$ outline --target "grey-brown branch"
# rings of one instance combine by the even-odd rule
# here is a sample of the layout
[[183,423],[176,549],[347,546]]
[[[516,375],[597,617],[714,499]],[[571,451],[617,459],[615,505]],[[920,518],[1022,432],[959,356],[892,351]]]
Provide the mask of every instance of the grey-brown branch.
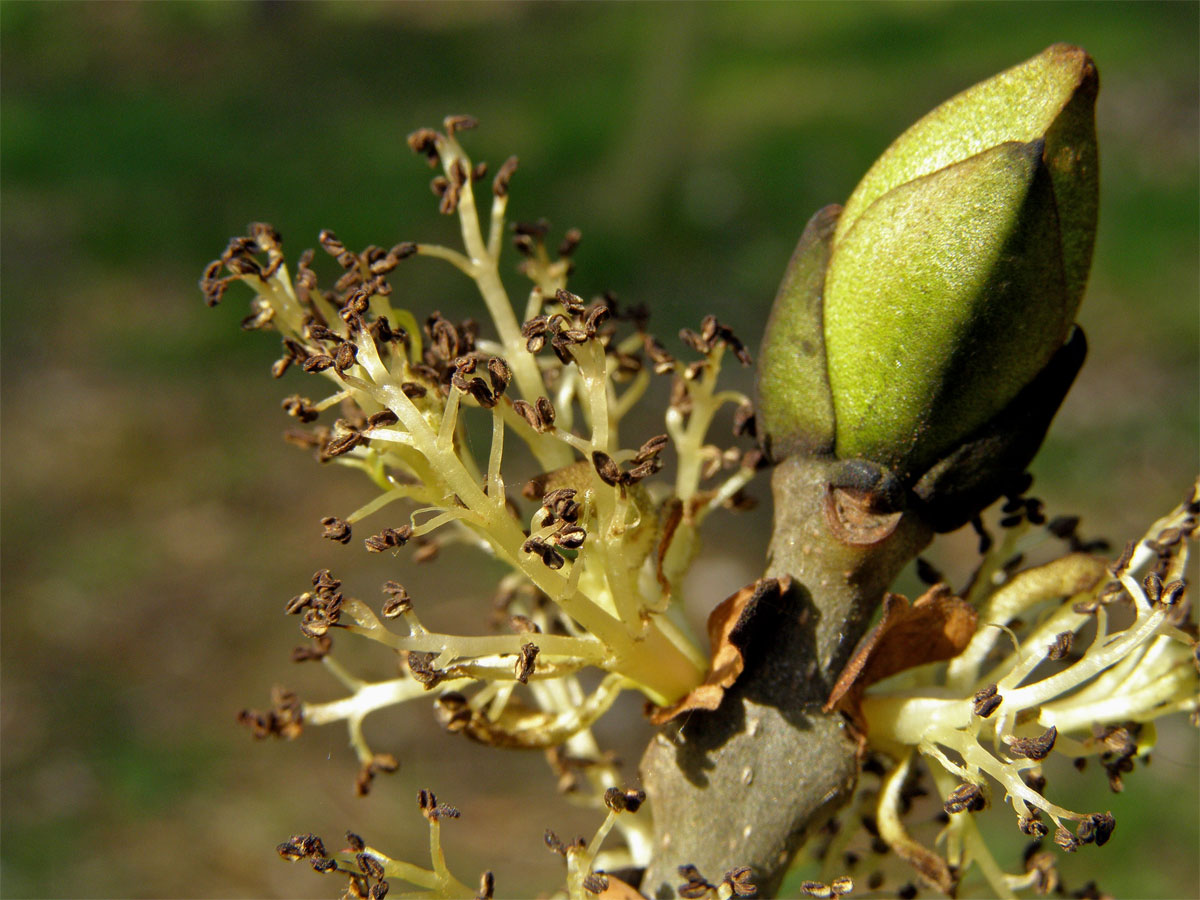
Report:
[[746,668],[714,712],[694,712],[654,737],[641,762],[642,781],[653,803],[656,849],[640,890],[651,898],[676,897],[679,865],[694,864],[710,882],[717,883],[734,867],[751,865],[760,897],[775,895],[794,853],[849,799],[859,771],[855,745],[838,714],[820,711],[834,683],[894,577],[931,540],[931,530],[912,513],[873,513],[868,495],[832,487],[839,463],[797,456],[784,460],[773,472],[774,528],[766,577],[792,579],[791,589],[757,604],[747,627]]

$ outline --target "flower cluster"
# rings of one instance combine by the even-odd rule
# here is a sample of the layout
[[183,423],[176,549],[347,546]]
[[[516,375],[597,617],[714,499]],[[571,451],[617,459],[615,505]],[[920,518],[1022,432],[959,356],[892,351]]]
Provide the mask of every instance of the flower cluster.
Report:
[[[1027,853],[1024,873],[1006,874],[992,856],[972,815],[1002,797],[1012,808],[1019,831],[1039,842],[1046,836],[1068,853],[1088,844],[1105,845],[1117,824],[1110,812],[1074,812],[1049,800],[1044,763],[1052,753],[1068,757],[1081,772],[1090,758],[1097,757],[1113,792],[1123,790],[1123,777],[1155,747],[1155,719],[1183,711],[1200,725],[1200,660],[1183,571],[1200,514],[1200,483],[1184,502],[1111,561],[1096,555],[1096,543],[1083,543],[1076,535],[1077,518],[1044,519],[1037,501],[1011,499],[1002,512],[1003,539],[994,542],[980,524],[982,561],[962,597],[978,617],[965,649],[947,662],[910,669],[865,691],[860,710],[869,748],[885,760],[877,795],[863,784],[849,815],[864,816],[876,838],[914,866],[925,881],[950,894],[974,863],[999,897],[1012,897],[1020,889],[1049,893],[1059,886],[1051,855],[1035,849]],[[925,760],[943,805],[940,856],[910,837],[902,818],[919,793],[917,759]],[[1035,545],[1053,536],[1068,542],[1068,552],[1044,564],[1020,568]],[[932,583],[942,577],[925,563],[920,571]]]
[[[324,397],[290,396],[282,409],[301,423],[288,437],[326,461],[361,469],[380,493],[351,513],[322,520],[325,538],[349,544],[360,524],[408,507],[363,540],[367,552],[397,552],[409,545],[420,562],[455,540],[509,565],[494,605],[508,633],[448,634],[427,630],[405,586],[389,580],[379,611],[343,593],[342,582],[326,569],[286,605],[310,643],[294,652],[296,661],[318,660],[348,689],[348,697],[328,703],[307,703],[278,691],[273,709],[240,714],[259,736],[295,737],[306,726],[345,721],[361,765],[357,789],[365,794],[375,773],[396,770],[397,759],[368,748],[361,727],[365,715],[405,701],[431,695],[444,727],[496,747],[557,748],[584,762],[596,804],[617,785],[615,769],[598,750],[589,729],[623,690],[636,689],[655,705],[673,703],[702,681],[708,662],[680,617],[682,579],[697,550],[697,528],[712,510],[746,503],[742,489],[762,464],[761,453],[714,446],[709,430],[720,408],[731,405],[736,434],[752,434],[754,416],[747,396],[718,388],[718,374],[727,352],[748,366],[749,354],[727,326],[710,316],[680,336],[697,358],[679,360],[647,332],[644,308],[620,306],[610,294],[587,301],[566,289],[579,232],[571,229],[552,255],[545,222],[512,226],[522,274],[532,282],[519,319],[500,275],[510,181],[518,161],[510,157],[491,180],[490,211],[481,216],[475,193],[488,168],[469,160],[457,137],[476,122],[461,115],[409,136],[410,147],[442,171],[431,182],[442,213],[459,218],[464,249],[416,242],[351,252],[328,230],[319,244],[343,269],[331,291],[319,288],[311,249],[290,273],[274,228],[257,223],[207,267],[201,285],[210,306],[236,281],[255,291],[245,329],[276,329],[284,351],[272,369],[276,378],[295,366],[329,387]],[[444,260],[475,281],[492,327],[397,306],[390,280],[405,260],[421,256]],[[335,634],[354,634],[389,646],[404,661],[400,678],[364,681],[341,666],[331,649]],[[656,375],[672,379],[662,432],[624,440],[621,427]],[[476,459],[467,436],[470,416],[491,426],[486,457]],[[645,825],[623,828],[636,856],[645,856]],[[606,673],[589,692],[576,676],[589,667]],[[517,479],[514,473],[532,465],[535,477]]]

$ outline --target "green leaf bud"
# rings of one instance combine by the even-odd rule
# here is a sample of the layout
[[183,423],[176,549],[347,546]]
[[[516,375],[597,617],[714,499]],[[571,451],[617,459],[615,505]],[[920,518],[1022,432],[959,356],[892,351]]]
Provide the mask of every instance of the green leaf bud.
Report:
[[[940,489],[947,499],[935,515],[942,524],[960,520],[970,505],[991,500],[1005,473],[988,470],[989,453],[1006,471],[1027,465],[1082,359],[1083,337],[1072,327],[1087,277],[1095,234],[1098,172],[1093,108],[1099,80],[1092,60],[1081,49],[1056,44],[1036,57],[954,96],[911,127],[875,163],[842,209],[827,207],[809,223],[785,274],[768,326],[760,359],[759,398],[760,431],[776,459],[796,452],[868,461],[894,473],[932,513]],[[1034,383],[1039,397],[1057,398],[1024,415],[1012,406],[1032,403]]]
[[902,135],[872,168],[849,199],[836,228],[824,295],[824,333],[836,422],[836,450],[839,457],[865,457],[915,477],[996,415],[1037,375],[1067,338],[1082,295],[1095,234],[1097,171],[1093,110],[1097,84],[1096,68],[1083,51],[1057,44],[1033,59],[972,88],[937,108]]
[[831,396],[823,330],[822,291],[840,207],[833,205],[818,211],[808,223],[791,258],[769,318],[758,364],[758,432],[774,444],[767,449],[777,458],[799,451],[811,455],[832,452],[835,438],[833,401]]

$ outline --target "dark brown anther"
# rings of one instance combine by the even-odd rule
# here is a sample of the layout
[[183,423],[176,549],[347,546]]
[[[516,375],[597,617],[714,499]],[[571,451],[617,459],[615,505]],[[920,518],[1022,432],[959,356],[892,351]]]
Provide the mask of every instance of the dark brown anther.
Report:
[[237,276],[252,276],[258,278],[262,278],[264,273],[261,265],[252,257],[247,255],[245,256],[234,256],[225,261],[226,268]]
[[[579,504],[573,499],[576,492],[572,489],[560,489],[546,494],[543,498],[543,508],[547,511],[547,516],[543,524],[551,524],[558,519],[567,524],[572,524],[577,522],[580,510]],[[562,545],[570,547],[577,538],[582,543],[583,538],[569,537],[568,533],[573,534],[569,529],[560,527],[558,538],[560,542],[567,541]]]
[[343,455],[361,444],[365,444],[369,441],[356,431],[343,429],[330,438],[321,450],[320,456],[323,461]]
[[753,404],[745,402],[738,405],[734,413],[732,432],[735,437],[756,437],[756,413]]
[[1182,539],[1184,534],[1183,530],[1177,527],[1170,527],[1165,529],[1158,535],[1157,540],[1158,544],[1167,549],[1173,548],[1179,544]]
[[623,474],[613,459],[607,454],[602,451],[592,451],[592,463],[602,481],[612,487],[624,483]]
[[663,346],[659,341],[646,333],[643,337],[644,349],[653,366],[653,371],[657,374],[668,374],[674,371],[676,360]]
[[689,328],[683,328],[679,333],[680,339],[687,345],[698,352],[706,355],[711,349],[710,344],[704,340],[702,335]]
[[593,872],[585,876],[581,884],[587,892],[593,894],[600,894],[608,889],[609,880],[606,874]]
[[1019,816],[1018,825],[1020,831],[1025,835],[1037,838],[1044,837],[1048,832],[1048,828],[1044,823],[1040,821],[1040,811],[1034,810],[1031,814]]
[[1156,605],[1160,601],[1163,591],[1163,583],[1161,578],[1156,572],[1151,572],[1143,579],[1143,588],[1151,605]]
[[275,314],[274,308],[264,301],[257,299],[252,305],[252,313],[240,321],[239,326],[244,332],[265,329],[274,318]]
[[402,242],[391,248],[388,255],[395,258],[398,261],[406,259],[414,255],[418,252],[418,244],[414,242]]
[[495,883],[493,874],[490,870],[482,873],[480,880],[480,888],[475,900],[493,900]]
[[1127,542],[1119,558],[1109,566],[1110,573],[1115,576],[1120,576],[1128,566],[1132,559],[1136,546],[1136,541]]
[[500,197],[507,197],[509,190],[509,183],[518,166],[518,158],[515,156],[510,156],[500,167],[493,181],[492,191],[495,196]]
[[423,815],[431,821],[438,821],[441,817],[452,818],[459,818],[460,814],[457,809],[446,804],[438,803],[435,794],[431,791],[422,788],[418,793],[418,805]]
[[369,792],[375,776],[380,773],[389,774],[399,770],[399,762],[392,754],[374,754],[372,758],[361,767],[356,778],[355,784],[356,794],[360,796],[366,796]]
[[367,426],[372,429],[377,428],[384,428],[396,424],[399,420],[398,416],[389,409],[384,409],[369,416],[367,420]]
[[321,354],[307,357],[302,364],[303,371],[310,373],[324,371],[334,366],[335,362],[333,358],[327,355]]
[[530,633],[535,634],[542,632],[538,624],[528,617],[520,614],[514,614],[509,616],[509,625],[512,630],[519,634],[526,634]]
[[1009,754],[1015,758],[1026,758],[1036,760],[1042,760],[1049,754],[1053,747],[1057,737],[1057,726],[1052,726],[1038,738],[1021,738],[1007,735],[1003,739],[1008,746]]
[[383,592],[388,595],[388,599],[383,603],[382,612],[385,618],[395,618],[413,609],[411,599],[405,587],[397,582],[388,580],[383,587]]
[[535,643],[530,642],[523,645],[515,665],[515,679],[522,684],[527,684],[529,678],[535,670],[535,663],[539,650]]
[[314,856],[310,859],[310,863],[315,872],[322,874],[336,872],[338,867],[336,860],[330,858]]
[[300,646],[293,649],[290,658],[293,663],[299,663],[322,660],[332,651],[332,638],[326,634],[313,639],[312,645]]
[[1060,826],[1056,829],[1053,840],[1062,849],[1067,852],[1074,852],[1079,848],[1080,843],[1079,839],[1064,827]]
[[351,527],[346,521],[337,517],[326,517],[321,520],[321,524],[323,528],[323,537],[332,540],[345,544],[348,543],[352,536]]
[[800,887],[802,892],[809,897],[818,898],[829,898],[833,895],[831,886],[823,882],[812,880],[803,881]]
[[693,408],[693,401],[687,385],[686,369],[682,376],[678,375],[672,379],[669,406],[683,415],[690,414]]
[[285,613],[291,615],[298,614],[311,606],[314,596],[312,592],[305,592],[291,598],[285,606]]
[[444,679],[446,672],[433,666],[437,654],[431,652],[425,653],[413,651],[409,651],[405,659],[411,675],[428,690],[434,687]]
[[558,360],[565,366],[570,365],[575,362],[574,356],[571,352],[572,343],[566,338],[562,332],[555,332],[551,338],[551,348]]
[[426,396],[427,390],[425,387],[415,382],[407,381],[401,383],[401,390],[411,401]]
[[489,169],[488,165],[485,161],[481,161],[474,166],[471,173],[471,182],[474,183],[478,182],[486,178]]
[[967,811],[974,812],[986,808],[986,799],[980,786],[974,783],[967,782],[954,789],[948,796],[944,803],[943,807],[948,814],[953,814]]
[[426,156],[430,167],[436,166],[439,159],[438,144],[441,136],[434,130],[427,128],[421,128],[407,136],[407,144],[413,152]]
[[310,608],[304,612],[300,625],[300,630],[306,637],[319,638],[325,636],[329,628],[334,624],[324,609]]
[[327,254],[336,258],[342,264],[344,268],[348,268],[343,261],[348,252],[345,246],[332,230],[324,229],[318,234],[318,241]]
[[526,401],[519,399],[513,401],[512,406],[514,411],[525,420],[534,431],[540,432],[543,430],[541,426],[541,420],[535,408]]
[[1048,659],[1057,661],[1065,658],[1070,651],[1073,644],[1074,632],[1070,631],[1064,631],[1057,634],[1053,643],[1048,647],[1047,654]]
[[521,330],[522,336],[526,338],[526,348],[531,353],[536,353],[541,351],[545,345],[545,337],[549,330],[549,317],[542,315],[538,315],[523,323]]
[[505,360],[499,357],[491,357],[487,363],[487,369],[494,393],[497,398],[503,395],[511,381],[512,376],[510,367]]
[[1026,770],[1021,773],[1022,779],[1027,786],[1036,793],[1044,795],[1046,780],[1045,776],[1039,772],[1031,770]]
[[1175,580],[1165,585],[1162,593],[1160,602],[1164,605],[1169,607],[1177,605],[1183,596],[1187,586],[1186,581],[1182,580]]
[[543,242],[550,229],[550,222],[544,218],[541,218],[536,221],[525,221],[517,222],[512,225],[512,229],[514,233],[521,234],[528,236],[539,242]]
[[642,444],[637,453],[633,458],[633,463],[641,463],[656,457],[669,445],[670,441],[669,437],[665,434],[661,434],[653,437]]
[[623,812],[636,813],[645,801],[646,795],[644,791],[639,789],[630,789],[624,790],[611,786],[604,794],[604,803],[611,810],[615,812]]
[[374,778],[374,773],[371,769],[369,764],[364,764],[359,770],[356,776],[355,783],[355,792],[357,796],[364,797],[368,795]]
[[370,888],[369,895],[369,900],[383,900],[389,892],[390,886],[386,880],[380,880]]
[[741,897],[752,897],[756,893],[757,888],[752,879],[752,869],[747,866],[742,866],[730,870],[726,872],[722,883],[729,886],[734,896]]
[[569,314],[576,315],[584,313],[585,305],[581,297],[564,289],[560,288],[556,290],[554,297],[556,301],[560,303]]
[[1082,820],[1077,828],[1076,835],[1081,844],[1094,843],[1098,846],[1103,846],[1109,839],[1115,829],[1116,824],[1115,819],[1110,811],[1103,814],[1095,813]]
[[852,878],[848,875],[844,875],[833,879],[830,883],[830,888],[834,896],[839,897],[851,893],[854,888],[854,883]]
[[554,548],[546,544],[541,551],[542,563],[552,570],[557,570],[562,568],[565,563],[565,558]]
[[629,484],[635,484],[661,470],[664,464],[660,458],[655,457],[646,460],[636,465],[623,475],[623,482]]
[[439,206],[439,212],[444,215],[451,215],[457,211],[461,193],[461,182],[457,181],[448,182],[444,179],[435,178],[431,184],[434,188],[435,193],[438,193],[438,187],[444,186],[440,193],[441,199]]
[[535,250],[535,243],[529,236],[522,234],[516,234],[513,238],[513,245],[517,252],[526,257],[533,257]]
[[973,712],[982,718],[987,718],[1001,705],[1003,698],[998,692],[997,685],[993,683],[974,694]]
[[552,831],[552,830],[546,829],[544,836],[544,843],[551,851],[563,856],[566,856],[566,847],[559,837]]
[[220,274],[224,264],[221,259],[211,261],[206,267],[200,282],[200,287],[205,297],[206,306],[215,307],[221,300],[228,283],[227,279],[221,278]]
[[306,845],[306,840],[316,836],[311,835],[295,835],[287,840],[277,845],[276,850],[280,857],[287,861],[295,861],[305,858],[309,855]]
[[1107,605],[1124,598],[1126,594],[1124,585],[1119,581],[1114,580],[1107,583],[1101,590],[1096,600],[1097,603]]
[[460,733],[471,723],[474,715],[465,696],[457,692],[448,692],[435,699],[434,704],[436,717],[444,729],[451,733]]
[[571,228],[566,231],[562,240],[557,249],[557,254],[560,258],[564,258],[572,256],[580,243],[582,236],[581,231],[577,228]]
[[310,341],[319,342],[329,342],[336,343],[342,340],[338,334],[327,327],[314,321],[309,321],[305,326],[304,331],[306,336]]
[[444,118],[443,124],[447,134],[452,135],[460,131],[470,130],[478,127],[478,121],[475,117],[468,115],[452,115]]
[[334,355],[334,368],[336,368],[338,374],[345,374],[349,367],[354,365],[357,360],[358,362],[359,348],[354,344],[348,341],[339,344]]
[[364,852],[358,852],[355,857],[360,872],[369,878],[377,880],[382,879],[385,873],[383,865],[379,861],[369,854]]
[[558,546],[570,550],[575,550],[582,546],[587,536],[585,529],[579,526],[568,526],[562,528],[553,536]]
[[1081,519],[1077,516],[1058,516],[1048,522],[1045,528],[1053,535],[1061,539],[1069,539],[1076,535],[1077,529]]
[[425,329],[431,340],[432,348],[438,357],[446,363],[451,363],[465,351],[458,331],[452,323],[441,316],[440,312],[435,311],[426,320]]
[[441,547],[440,543],[433,539],[425,537],[418,537],[416,540],[417,548],[412,555],[413,562],[420,564],[431,562],[439,555]]
[[537,430],[544,432],[552,430],[556,417],[556,413],[553,405],[549,398],[544,396],[539,396],[535,402],[535,407],[538,419],[541,425]]
[[1024,861],[1025,871],[1034,875],[1033,889],[1036,894],[1043,896],[1058,893],[1063,893],[1059,885],[1059,877],[1056,867],[1056,859],[1054,855],[1048,852],[1039,850],[1043,842],[1039,841],[1032,842],[1026,849]]
[[412,526],[407,524],[397,528],[391,528],[385,529],[379,533],[365,539],[364,544],[369,552],[382,552],[388,549],[402,547],[411,539],[413,531]]
[[678,874],[685,879],[686,883],[677,887],[677,894],[686,900],[693,900],[704,897],[711,891],[715,891],[715,886],[709,883],[694,865],[686,864],[678,867]]
[[382,753],[378,753],[373,755],[372,759],[370,764],[376,772],[390,774],[399,770],[399,762],[393,754]]
[[338,590],[341,586],[342,582],[333,576],[331,570],[327,569],[321,569],[314,573],[311,579],[312,584],[320,596],[324,597]]
[[608,307],[601,303],[595,303],[588,307],[584,320],[584,331],[588,338],[593,338],[597,336],[603,323],[609,318],[610,314]]
[[318,411],[311,405],[311,401],[298,395],[293,395],[282,401],[282,409],[289,415],[305,423],[311,423],[319,417]]

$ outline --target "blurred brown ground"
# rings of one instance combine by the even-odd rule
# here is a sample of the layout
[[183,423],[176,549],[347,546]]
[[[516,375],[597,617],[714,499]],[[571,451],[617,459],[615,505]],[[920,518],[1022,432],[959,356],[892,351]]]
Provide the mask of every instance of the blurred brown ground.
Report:
[[[314,830],[334,841],[350,826],[379,846],[422,863],[425,829],[412,798],[426,786],[464,812],[444,829],[451,866],[465,879],[492,865],[504,897],[526,896],[559,883],[559,861],[541,846],[542,831],[589,835],[599,820],[557,800],[540,756],[488,751],[442,734],[418,704],[367,722],[375,748],[397,753],[403,766],[364,802],[352,796],[354,761],[341,728],[308,731],[296,744],[255,743],[232,723],[238,708],[263,704],[276,681],[315,699],[338,696],[323,671],[286,662],[298,635],[281,604],[326,565],[366,598],[385,577],[401,577],[417,598],[443,597],[430,619],[474,630],[497,572],[487,561],[413,569],[401,559],[373,559],[318,539],[318,518],[357,507],[372,491],[354,472],[321,468],[280,441],[279,398],[299,388],[269,380],[274,340],[236,330],[245,305],[236,291],[218,311],[205,310],[194,284],[204,264],[253,218],[274,222],[293,258],[329,226],[350,245],[453,237],[402,138],[448,113],[473,112],[483,123],[467,144],[479,160],[520,154],[513,214],[584,229],[575,289],[649,302],[662,337],[715,311],[753,346],[793,243],[811,212],[843,197],[892,136],[947,95],[1064,39],[1087,46],[1101,67],[1102,212],[1096,264],[1082,315],[1092,355],[1033,470],[1049,511],[1083,513],[1086,533],[1124,542],[1180,499],[1195,473],[1198,454],[1197,6],[1193,4],[827,4],[581,5],[482,4],[38,4],[8,0],[0,8],[3,343],[3,625],[0,641],[2,764],[0,891],[5,897],[329,897],[342,887],[277,859],[272,846],[292,832]],[[1114,809],[1120,824],[1112,844],[1063,861],[1073,887],[1092,877],[1118,896],[1197,897],[1198,771],[1195,731],[1166,726],[1154,764],[1112,797],[1095,769],[1078,778],[1082,806]],[[769,519],[766,505],[748,518],[715,522],[693,600],[697,616],[759,571]],[[470,314],[470,285],[427,262],[396,281],[418,311]],[[630,778],[647,732],[633,700],[605,720],[599,734],[623,755]],[[952,568],[961,540],[950,538],[942,557]],[[370,655],[361,667],[386,673],[388,660]]]

